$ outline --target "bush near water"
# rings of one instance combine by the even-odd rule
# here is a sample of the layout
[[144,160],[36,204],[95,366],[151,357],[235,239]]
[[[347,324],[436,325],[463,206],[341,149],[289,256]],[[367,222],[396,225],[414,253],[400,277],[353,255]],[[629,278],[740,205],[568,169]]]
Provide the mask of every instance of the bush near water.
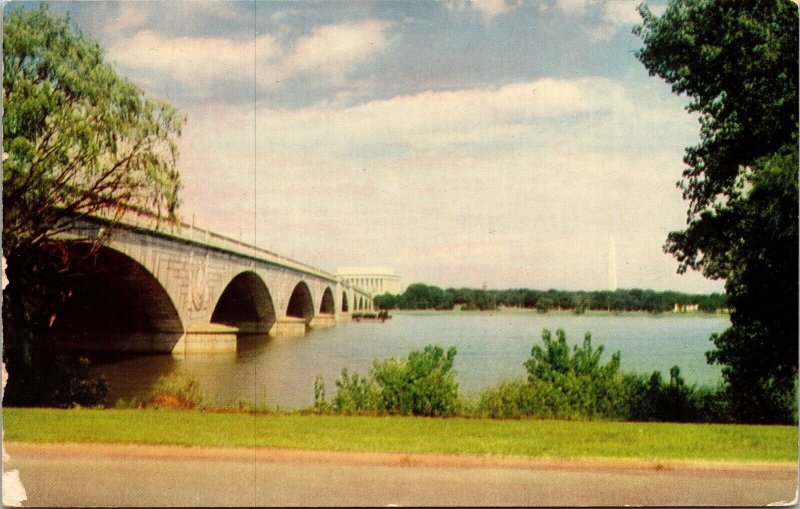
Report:
[[319,376],[315,383],[315,410],[320,413],[374,415],[459,416],[465,417],[586,419],[691,422],[730,422],[734,420],[728,408],[722,386],[712,387],[686,384],[677,366],[672,367],[668,381],[657,370],[649,375],[620,372],[620,354],[616,351],[606,363],[601,363],[603,347],[592,347],[591,335],[587,333],[582,344],[569,347],[565,332],[559,328],[554,336],[546,328],[542,333],[542,345],[533,345],[530,357],[524,364],[528,374],[527,379],[507,380],[485,390],[473,398],[464,398],[458,392],[453,366],[456,350],[453,346],[445,352],[441,346],[428,345],[421,351],[413,351],[407,359],[376,360],[367,376],[351,373],[345,367],[336,383],[336,392],[331,401],[326,402],[324,383]]
[[315,391],[315,408],[319,411],[327,411],[344,414],[375,414],[437,416],[451,416],[456,414],[459,400],[455,374],[452,369],[456,351],[454,346],[445,351],[441,346],[428,345],[421,351],[413,351],[406,360],[391,358],[375,362],[368,378],[355,373],[350,375],[347,368],[343,368],[341,376],[336,382],[337,391],[331,403],[327,403],[324,398],[324,388],[320,389],[321,379],[317,379]]
[[[542,419],[699,422],[738,422],[728,402],[724,385],[714,387],[687,385],[676,365],[671,369],[667,380],[658,371],[645,375],[620,371],[620,353],[616,352],[605,363],[601,362],[604,346],[593,347],[589,332],[581,344],[569,347],[565,332],[559,328],[554,335],[544,328],[541,343],[533,345],[530,356],[523,364],[528,378],[505,380],[473,396],[466,397],[459,393],[454,368],[456,349],[432,345],[411,352],[407,358],[376,359],[367,376],[351,373],[345,366],[335,383],[336,391],[329,402],[326,398],[326,387],[320,375],[314,381],[314,407],[299,412],[345,415],[394,415],[440,417],[484,417],[500,419],[536,418]],[[117,407],[200,409],[228,412],[264,413],[269,411],[268,406],[239,401],[226,405],[210,405],[203,399],[201,386],[196,376],[184,373],[174,373],[160,378],[146,398],[117,402]],[[104,406],[108,386],[104,379],[96,385],[88,381],[88,362],[82,358],[77,367],[84,377],[63,392],[53,406]]]

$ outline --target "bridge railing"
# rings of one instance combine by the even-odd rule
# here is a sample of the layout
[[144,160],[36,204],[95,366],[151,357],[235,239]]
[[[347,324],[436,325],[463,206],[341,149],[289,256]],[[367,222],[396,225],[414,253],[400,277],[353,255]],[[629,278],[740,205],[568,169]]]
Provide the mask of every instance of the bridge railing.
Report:
[[[341,283],[334,274],[318,268],[234,238],[217,233],[209,230],[181,220],[173,221],[166,219],[146,210],[130,207],[125,207],[121,218],[116,220],[119,225],[160,232],[175,238],[199,244],[222,249],[251,257],[255,257],[339,283],[352,291],[360,291],[366,294],[362,289]],[[120,216],[117,209],[96,214],[107,221],[113,221]]]

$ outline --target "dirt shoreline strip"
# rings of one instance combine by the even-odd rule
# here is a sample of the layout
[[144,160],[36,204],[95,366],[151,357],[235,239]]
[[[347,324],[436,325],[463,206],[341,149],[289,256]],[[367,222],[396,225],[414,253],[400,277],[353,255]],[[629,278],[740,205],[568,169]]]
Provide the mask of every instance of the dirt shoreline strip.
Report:
[[6,442],[6,449],[13,459],[15,453],[47,457],[81,458],[94,457],[168,460],[173,459],[185,460],[189,459],[225,461],[312,464],[331,464],[361,466],[397,466],[443,468],[483,468],[615,472],[694,472],[698,475],[727,473],[739,477],[760,477],[767,473],[787,479],[796,479],[798,475],[798,465],[794,463],[740,462],[723,462],[688,460],[660,460],[617,458],[540,458],[505,456],[491,456],[426,453],[368,452],[266,448],[189,447],[185,446],[87,443],[38,444],[18,442]]

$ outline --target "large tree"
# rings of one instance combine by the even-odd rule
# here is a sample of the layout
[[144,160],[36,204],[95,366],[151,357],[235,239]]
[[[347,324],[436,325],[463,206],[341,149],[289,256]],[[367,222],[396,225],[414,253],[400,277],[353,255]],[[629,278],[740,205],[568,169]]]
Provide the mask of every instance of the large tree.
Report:
[[663,15],[657,17],[644,5],[639,8],[644,22],[633,31],[644,41],[637,55],[650,73],[666,80],[674,92],[691,98],[686,110],[700,114],[700,143],[685,150],[683,178],[678,184],[689,203],[686,230],[669,233],[665,249],[679,260],[679,272],[698,268],[709,278],[724,279],[732,312],[730,329],[713,337],[716,349],[709,352],[709,362],[721,363],[734,415],[741,420],[767,422],[796,420],[795,401],[798,353],[798,7],[788,0],[672,0]]
[[101,212],[114,220],[128,208],[144,209],[167,218],[175,217],[180,181],[176,169],[177,141],[184,118],[169,104],[148,98],[139,88],[116,73],[105,61],[101,48],[72,27],[68,18],[55,16],[45,7],[18,8],[5,13],[3,24],[3,229],[2,240],[9,284],[4,293],[5,340],[28,347],[45,337],[55,307],[68,291],[58,282],[69,256],[53,256],[58,247],[57,236],[83,216]]
[[31,11],[13,10],[4,17],[3,80],[3,150],[9,155],[3,166],[3,250],[7,257],[16,249],[46,242],[78,216],[121,206],[142,207],[172,216],[178,204],[179,177],[175,167],[177,152],[175,138],[179,135],[182,119],[169,104],[148,99],[138,87],[120,76],[105,62],[100,46],[71,27],[67,18],[53,17],[44,6]]

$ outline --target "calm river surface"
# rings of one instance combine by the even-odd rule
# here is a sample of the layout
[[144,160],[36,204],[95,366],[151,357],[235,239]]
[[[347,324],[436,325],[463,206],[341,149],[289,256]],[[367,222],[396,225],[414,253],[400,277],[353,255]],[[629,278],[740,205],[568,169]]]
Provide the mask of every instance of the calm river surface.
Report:
[[197,376],[207,397],[219,403],[240,399],[282,407],[312,406],[314,378],[318,373],[325,379],[328,397],[335,391],[334,383],[343,367],[366,375],[374,359],[394,356],[405,357],[411,351],[431,343],[457,347],[455,366],[460,392],[474,394],[499,380],[526,376],[523,362],[529,357],[532,344],[541,344],[541,329],[565,329],[569,343],[581,342],[586,331],[592,332],[593,346],[605,345],[604,360],[617,350],[621,352],[622,370],[646,373],[659,369],[667,379],[670,367],[677,364],[688,383],[716,383],[720,378],[719,367],[706,365],[704,352],[711,349],[710,334],[724,330],[729,324],[727,316],[578,315],[501,312],[497,313],[429,314],[398,313],[384,323],[375,322],[341,323],[329,329],[312,330],[303,337],[282,339],[264,336],[241,341],[236,354],[145,355],[133,358],[97,359],[92,371],[107,375],[111,386],[109,400],[146,395],[157,377],[174,371],[189,372]]

